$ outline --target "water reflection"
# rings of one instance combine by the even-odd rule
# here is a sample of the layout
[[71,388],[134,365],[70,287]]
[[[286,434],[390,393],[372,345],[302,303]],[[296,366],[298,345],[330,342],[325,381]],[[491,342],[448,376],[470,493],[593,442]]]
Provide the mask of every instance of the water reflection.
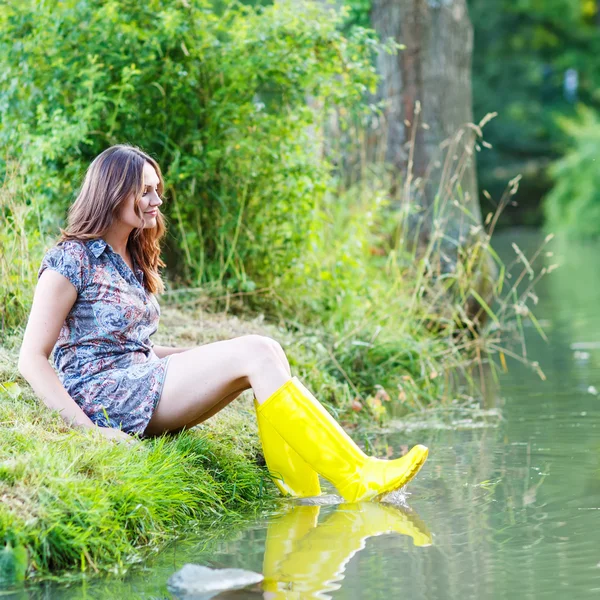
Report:
[[432,539],[427,527],[413,511],[390,504],[369,502],[340,505],[320,523],[319,520],[320,506],[293,505],[283,516],[270,522],[267,529],[263,567],[264,580],[263,585],[265,600],[277,600],[303,598],[330,599],[329,593],[340,589],[347,564],[356,553],[363,549],[368,538],[385,534],[396,534],[410,537],[415,547],[431,546]]

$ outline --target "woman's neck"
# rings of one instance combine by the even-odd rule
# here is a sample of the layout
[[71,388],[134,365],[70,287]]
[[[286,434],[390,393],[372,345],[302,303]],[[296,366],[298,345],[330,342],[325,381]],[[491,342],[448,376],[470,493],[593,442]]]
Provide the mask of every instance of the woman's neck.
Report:
[[113,251],[119,254],[125,258],[128,254],[128,243],[129,235],[132,231],[116,231],[112,230],[105,233],[102,237],[111,247]]

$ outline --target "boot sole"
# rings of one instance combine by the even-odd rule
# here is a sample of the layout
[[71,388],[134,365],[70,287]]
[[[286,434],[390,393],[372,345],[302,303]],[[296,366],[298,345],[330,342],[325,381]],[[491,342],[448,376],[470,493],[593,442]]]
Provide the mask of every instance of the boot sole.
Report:
[[428,449],[426,450],[418,461],[413,464],[407,475],[406,474],[399,478],[396,483],[390,483],[386,490],[371,498],[373,501],[379,501],[387,494],[401,488],[413,479],[419,471],[425,462],[428,456]]

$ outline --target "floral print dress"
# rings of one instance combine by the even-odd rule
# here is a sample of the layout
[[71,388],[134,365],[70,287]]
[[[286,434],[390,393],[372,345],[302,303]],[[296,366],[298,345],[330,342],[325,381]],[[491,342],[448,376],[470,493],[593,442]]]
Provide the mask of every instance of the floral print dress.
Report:
[[76,301],[66,318],[52,352],[55,369],[66,391],[96,425],[119,428],[128,433],[143,434],[159,401],[171,355],[160,360],[153,351],[150,337],[157,331],[160,314],[160,307],[154,295],[145,290],[143,272],[134,261],[134,272],[104,239],[99,238],[87,241],[70,240],[59,243],[45,253],[38,274],[38,279],[45,269],[49,268],[62,274],[73,284],[78,293]]

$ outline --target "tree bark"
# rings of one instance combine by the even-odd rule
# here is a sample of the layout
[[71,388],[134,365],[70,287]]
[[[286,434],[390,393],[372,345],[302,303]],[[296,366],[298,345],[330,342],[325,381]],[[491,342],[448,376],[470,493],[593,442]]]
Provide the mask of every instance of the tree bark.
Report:
[[[386,160],[395,167],[397,175],[392,191],[398,205],[417,199],[426,216],[421,224],[425,243],[433,228],[431,208],[437,195],[447,211],[448,225],[457,237],[464,237],[470,225],[481,222],[474,157],[473,152],[474,132],[465,125],[472,122],[471,57],[473,46],[473,32],[465,0],[373,0],[371,18],[373,26],[383,40],[390,37],[407,47],[396,55],[380,54],[377,67],[383,81],[377,95],[386,101],[385,122]],[[464,212],[451,203],[455,198],[472,214],[472,219],[465,217]],[[444,150],[439,148],[444,140],[461,137]],[[449,168],[443,169],[446,158],[450,161]],[[457,176],[457,181],[451,182],[452,176]],[[407,187],[407,177],[413,183]]]
[[381,137],[385,144],[386,161],[393,165],[395,176],[390,192],[393,210],[399,211],[399,234],[393,243],[410,247],[417,243],[417,256],[428,253],[427,266],[434,278],[457,270],[458,263],[474,260],[475,277],[456,282],[456,298],[448,291],[450,303],[462,297],[466,316],[478,327],[485,322],[487,315],[474,294],[462,288],[467,285],[490,303],[498,268],[486,248],[488,242],[482,226],[476,173],[475,150],[477,127],[473,126],[471,77],[471,60],[473,48],[473,30],[465,0],[372,0],[371,23],[383,41],[391,37],[406,47],[394,55],[380,53],[377,66],[381,79],[377,101],[384,100],[386,106]]

